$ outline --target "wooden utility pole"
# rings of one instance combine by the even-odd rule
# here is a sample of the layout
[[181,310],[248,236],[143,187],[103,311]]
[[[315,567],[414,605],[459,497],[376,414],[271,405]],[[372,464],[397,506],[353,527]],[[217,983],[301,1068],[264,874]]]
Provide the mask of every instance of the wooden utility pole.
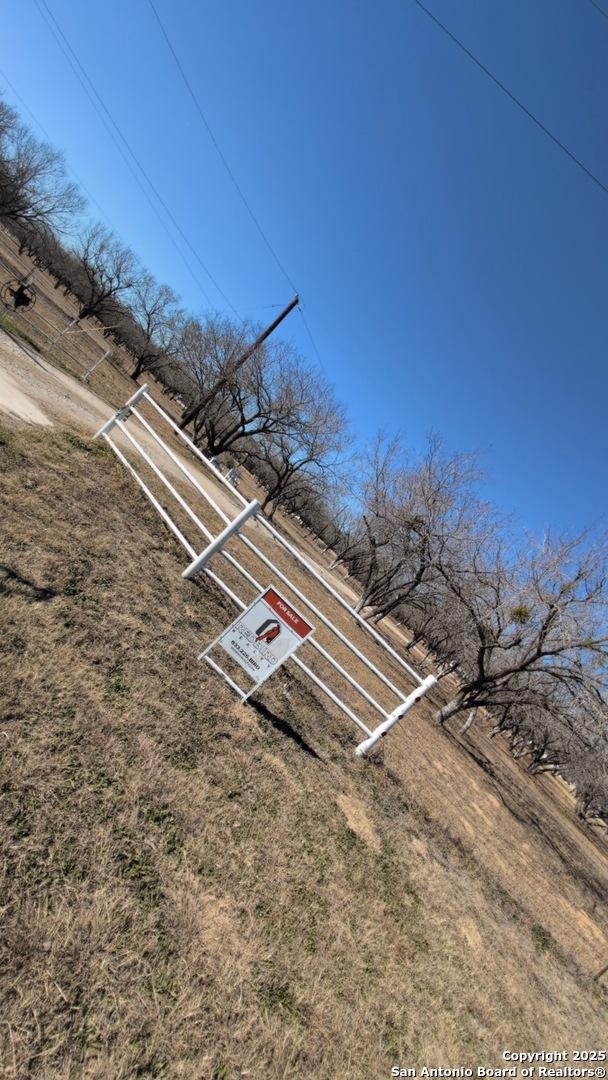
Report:
[[299,297],[297,294],[271,324],[265,329],[221,378],[217,382],[197,403],[186,410],[179,425],[182,430],[189,424],[191,420],[201,412],[217,394],[221,390],[228,384],[260,345],[267,339],[299,303]]

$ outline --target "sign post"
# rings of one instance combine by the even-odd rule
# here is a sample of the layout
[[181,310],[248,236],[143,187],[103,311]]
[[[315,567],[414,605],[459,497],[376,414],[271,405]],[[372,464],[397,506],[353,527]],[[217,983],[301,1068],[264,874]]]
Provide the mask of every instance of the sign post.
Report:
[[[210,664],[241,696],[243,702],[267,680],[270,675],[314,632],[314,628],[274,588],[269,587],[226,629],[206,648],[199,658]],[[214,647],[221,647],[254,681],[254,685],[247,691],[242,690],[208,654]]]

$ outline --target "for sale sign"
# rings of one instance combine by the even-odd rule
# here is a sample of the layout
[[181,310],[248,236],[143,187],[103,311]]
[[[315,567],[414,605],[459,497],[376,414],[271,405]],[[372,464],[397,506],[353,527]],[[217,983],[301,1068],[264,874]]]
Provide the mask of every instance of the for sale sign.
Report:
[[267,588],[232,624],[216,641],[259,685],[267,679],[287,657],[293,653],[302,642],[314,632],[314,628],[282,597],[272,588]]

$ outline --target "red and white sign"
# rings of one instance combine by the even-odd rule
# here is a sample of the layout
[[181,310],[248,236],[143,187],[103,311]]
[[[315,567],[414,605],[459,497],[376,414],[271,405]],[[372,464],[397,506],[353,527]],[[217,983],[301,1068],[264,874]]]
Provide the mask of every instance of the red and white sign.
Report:
[[273,588],[267,588],[223,633],[216,642],[255,680],[259,687],[302,642],[314,632],[314,628]]

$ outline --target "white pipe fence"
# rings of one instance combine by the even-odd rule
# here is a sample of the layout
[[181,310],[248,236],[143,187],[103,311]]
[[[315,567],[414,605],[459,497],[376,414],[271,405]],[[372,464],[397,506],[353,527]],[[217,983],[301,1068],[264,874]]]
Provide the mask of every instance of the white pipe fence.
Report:
[[[324,626],[398,701],[391,710],[385,709],[376,699],[333,654],[312,636],[305,642],[370,706],[384,718],[376,728],[370,728],[334,690],[295,653],[288,658],[368,736],[357,748],[357,755],[364,756],[436,682],[435,676],[421,677],[378,632],[363,619],[325,578],[317,567],[292,545],[263,515],[258,502],[248,502],[215,465],[201,452],[167,412],[154,400],[145,384],[104,424],[95,437],[103,438],[130,473],[170,530],[187,552],[191,560],[181,576],[188,579],[201,570],[217,584],[242,611],[249,605],[207,565],[214,556],[221,556],[260,593],[264,588],[256,578],[225,546],[233,536],[308,608]],[[416,684],[413,691],[402,690],[268,557],[243,529],[249,519],[268,533],[362,628],[408,676]],[[145,417],[137,406],[147,402],[191,452],[244,508],[232,519]],[[217,536],[213,534],[125,423],[132,416],[153,442],[173,464],[179,473],[215,512],[226,527]],[[110,435],[116,427],[207,542],[205,548],[198,552]],[[205,659],[243,697],[243,692],[205,652]]]

